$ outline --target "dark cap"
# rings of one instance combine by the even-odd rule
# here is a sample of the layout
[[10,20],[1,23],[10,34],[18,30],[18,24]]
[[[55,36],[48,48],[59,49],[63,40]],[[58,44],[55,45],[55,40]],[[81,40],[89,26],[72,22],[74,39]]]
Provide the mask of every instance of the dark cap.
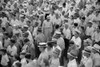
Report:
[[4,52],[5,54],[7,52],[6,49],[2,48],[4,49],[0,49],[0,51]]
[[11,38],[10,41],[12,43],[16,43],[16,40],[13,38]]
[[30,41],[27,37],[26,39],[24,39],[25,44],[26,43]]

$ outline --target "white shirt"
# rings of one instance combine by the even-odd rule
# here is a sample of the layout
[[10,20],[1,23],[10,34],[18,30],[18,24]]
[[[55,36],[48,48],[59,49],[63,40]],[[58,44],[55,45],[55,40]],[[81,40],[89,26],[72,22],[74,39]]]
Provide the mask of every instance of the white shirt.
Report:
[[24,57],[21,61],[22,67],[25,67],[27,64],[26,59]]
[[6,54],[2,56],[1,61],[1,65],[6,66],[7,66],[9,61],[8,56],[7,54]]
[[10,44],[7,48],[7,51],[13,56],[15,56],[17,53],[17,48],[14,44],[11,48]]
[[64,36],[68,39],[72,38],[71,37],[71,33],[70,29],[65,29],[64,27],[63,32]]
[[63,38],[61,37],[57,40],[57,44],[62,50],[65,49],[65,43]]
[[100,40],[100,31],[99,33],[95,32],[94,33],[92,36],[92,39],[96,41],[94,42],[99,42]]
[[31,32],[28,30],[27,33],[28,31],[29,35],[28,37],[31,43],[33,43],[33,40]]
[[0,49],[4,48],[3,47],[1,40],[0,43]]
[[93,66],[93,62],[91,58],[92,57],[86,58],[86,56],[83,60],[82,58],[83,63],[85,66],[86,67],[92,67]]
[[78,67],[77,64],[76,60],[74,58],[71,62],[70,60],[67,66],[68,67]]
[[85,31],[86,35],[88,35],[92,36],[94,32],[94,28],[92,27],[87,27],[86,29],[86,33]]
[[74,23],[78,23],[79,26],[81,22],[82,21],[78,18],[74,20]]
[[75,42],[74,43],[79,47],[77,48],[81,48],[81,41],[80,37],[75,38],[75,36],[73,36],[71,40]]
[[61,25],[61,20],[62,22],[61,18],[57,18],[59,19],[54,19],[54,24]]
[[12,26],[16,25],[20,25],[20,23],[17,19],[13,20],[12,18],[11,23]]
[[38,27],[35,27],[32,34],[34,35],[32,36],[36,36],[37,34]]

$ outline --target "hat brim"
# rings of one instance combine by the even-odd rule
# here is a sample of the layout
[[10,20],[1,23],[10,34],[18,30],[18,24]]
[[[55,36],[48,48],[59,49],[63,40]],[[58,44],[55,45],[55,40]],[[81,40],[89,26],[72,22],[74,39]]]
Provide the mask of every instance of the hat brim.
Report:
[[94,50],[100,53],[100,51],[94,47],[91,49]]
[[91,54],[91,53],[84,50],[82,52],[84,53]]
[[77,57],[71,54],[72,53],[68,53],[66,54],[72,57],[77,58]]
[[45,45],[40,45],[37,47],[48,47]]

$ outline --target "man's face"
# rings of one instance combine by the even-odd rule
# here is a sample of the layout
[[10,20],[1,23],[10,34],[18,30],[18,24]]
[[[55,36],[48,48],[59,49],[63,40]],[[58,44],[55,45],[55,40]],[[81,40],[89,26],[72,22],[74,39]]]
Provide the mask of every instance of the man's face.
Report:
[[39,47],[39,49],[42,53],[44,51],[44,47]]
[[74,35],[76,37],[76,39],[79,35],[76,31]]

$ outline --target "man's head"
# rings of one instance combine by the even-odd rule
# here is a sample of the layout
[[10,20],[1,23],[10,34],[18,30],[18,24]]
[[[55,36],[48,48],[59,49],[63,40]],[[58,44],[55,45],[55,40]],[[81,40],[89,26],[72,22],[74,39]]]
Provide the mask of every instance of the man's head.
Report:
[[10,40],[10,45],[13,46],[16,42],[16,40],[12,38]]
[[91,27],[92,27],[92,22],[88,22],[88,26]]

